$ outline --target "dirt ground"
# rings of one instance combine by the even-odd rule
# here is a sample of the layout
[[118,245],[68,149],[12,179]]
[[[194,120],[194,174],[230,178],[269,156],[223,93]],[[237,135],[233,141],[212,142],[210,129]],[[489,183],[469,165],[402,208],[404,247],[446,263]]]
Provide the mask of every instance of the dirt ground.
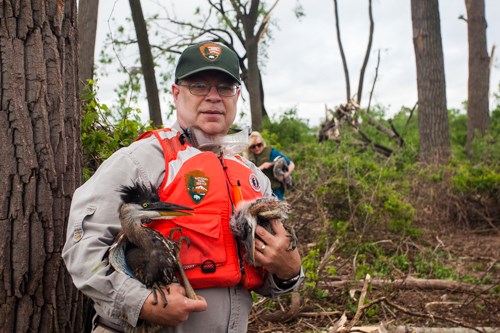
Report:
[[[422,232],[417,242],[409,242],[401,246],[407,246],[409,251],[417,252],[438,251],[445,254],[445,264],[460,276],[471,276],[481,280],[488,276],[487,284],[475,285],[462,281],[464,288],[433,289],[405,287],[390,282],[382,287],[371,287],[367,290],[364,304],[372,304],[360,312],[360,319],[354,319],[362,291],[362,285],[346,285],[342,287],[330,288],[324,285],[328,281],[352,280],[353,272],[353,257],[338,257],[334,263],[337,269],[335,276],[326,276],[320,285],[323,292],[321,297],[310,295],[304,287],[299,290],[300,300],[298,304],[293,305],[290,296],[282,297],[276,302],[263,299],[255,303],[249,326],[249,332],[329,332],[344,313],[349,324],[355,321],[354,325],[376,325],[382,322],[390,326],[425,327],[459,327],[466,328],[491,327],[500,329],[500,236],[498,227],[481,227],[449,223],[436,223],[436,218],[427,218],[423,216],[416,225]],[[404,279],[409,277],[402,273],[390,275],[391,279]],[[378,238],[388,242],[387,246],[395,246],[382,232]],[[303,255],[309,250],[304,246],[300,249]],[[304,217],[308,214],[297,212]],[[315,239],[306,239],[308,243]],[[310,235],[305,238],[314,237]]]

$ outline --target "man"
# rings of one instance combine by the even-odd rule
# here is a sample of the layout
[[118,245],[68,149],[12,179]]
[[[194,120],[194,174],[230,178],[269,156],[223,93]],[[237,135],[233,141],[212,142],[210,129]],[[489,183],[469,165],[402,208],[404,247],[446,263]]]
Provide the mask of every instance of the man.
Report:
[[[243,200],[272,196],[269,180],[251,163],[237,155],[225,154],[220,145],[235,119],[240,89],[239,62],[236,54],[226,46],[211,42],[205,42],[188,47],[179,58],[172,90],[178,120],[171,128],[148,133],[129,146],[118,151],[105,161],[92,177],[74,193],[68,226],[67,241],[63,250],[63,258],[77,288],[92,299],[98,316],[97,327],[102,332],[119,331],[123,321],[135,326],[143,319],[166,326],[163,332],[245,332],[252,303],[249,288],[268,297],[291,291],[298,286],[303,278],[300,255],[297,250],[288,251],[290,240],[278,219],[271,221],[275,234],[269,233],[262,227],[257,228],[256,252],[255,259],[262,264],[263,269],[248,266],[240,261],[235,244],[226,234],[236,197],[230,190],[236,183]],[[119,193],[115,190],[122,185],[128,185],[137,180],[155,185],[162,199],[194,208],[195,216],[173,219],[168,223],[153,223],[152,227],[167,235],[170,226],[180,226],[193,243],[183,255],[194,263],[192,268],[186,272],[199,297],[198,301],[188,299],[182,286],[175,284],[169,285],[166,307],[160,299],[157,305],[153,305],[153,294],[138,281],[118,272],[108,274],[109,266],[103,257],[120,229],[117,210],[120,204]],[[212,270],[205,269],[205,263],[215,263]],[[206,152],[202,147],[212,147]]]

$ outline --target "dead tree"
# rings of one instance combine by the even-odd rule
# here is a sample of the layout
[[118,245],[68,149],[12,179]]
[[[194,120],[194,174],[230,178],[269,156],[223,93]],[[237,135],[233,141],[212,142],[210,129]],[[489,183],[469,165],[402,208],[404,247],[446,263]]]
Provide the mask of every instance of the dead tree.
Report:
[[[337,39],[343,66],[346,86],[346,95],[347,99],[346,103],[338,106],[334,111],[325,106],[325,121],[321,124],[319,132],[319,141],[330,140],[341,141],[341,127],[346,124],[359,135],[360,139],[352,142],[352,144],[365,149],[371,147],[384,156],[390,156],[394,150],[390,148],[375,142],[362,130],[358,119],[361,116],[365,118],[368,124],[374,126],[380,131],[396,141],[398,146],[403,146],[403,141],[397,132],[393,127],[389,128],[378,121],[369,114],[369,105],[367,111],[362,110],[359,106],[361,101],[365,73],[369,58],[373,39],[374,29],[374,22],[372,10],[372,1],[370,0],[368,9],[370,22],[370,28],[368,42],[363,63],[360,72],[357,93],[354,97],[351,97],[349,72],[341,38],[338,8],[337,1],[334,0],[334,10],[336,25]],[[377,61],[376,73],[370,94],[370,104],[371,101],[377,77],[380,60],[380,52]]]

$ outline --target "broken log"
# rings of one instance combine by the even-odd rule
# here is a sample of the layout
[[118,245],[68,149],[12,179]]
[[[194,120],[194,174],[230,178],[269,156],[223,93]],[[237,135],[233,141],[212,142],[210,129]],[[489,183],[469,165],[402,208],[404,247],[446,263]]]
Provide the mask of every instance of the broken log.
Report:
[[[452,292],[478,292],[482,293],[490,290],[495,286],[491,285],[481,285],[455,281],[434,279],[420,279],[409,277],[405,279],[386,280],[382,279],[372,279],[371,284],[373,288],[383,288],[392,287],[402,289],[412,289],[435,290],[448,290]],[[334,288],[338,289],[347,287],[354,288],[362,288],[363,284],[363,280],[358,281],[346,280],[340,281],[322,282],[318,283],[320,287]]]

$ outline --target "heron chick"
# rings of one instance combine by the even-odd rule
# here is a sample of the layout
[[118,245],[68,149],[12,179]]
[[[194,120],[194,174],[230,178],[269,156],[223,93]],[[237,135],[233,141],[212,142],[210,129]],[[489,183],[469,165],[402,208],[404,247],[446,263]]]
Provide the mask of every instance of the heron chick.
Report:
[[285,172],[286,174],[289,170],[288,164],[283,156],[277,156],[273,161],[273,174],[276,180],[277,180],[281,183],[283,188],[288,189],[292,187],[292,180],[291,176],[285,177]]
[[[255,266],[260,266],[259,262],[255,260],[255,233],[257,225],[261,226],[274,235],[275,233],[271,225],[270,221],[276,219],[283,221],[288,220],[289,205],[284,201],[280,201],[274,198],[261,198],[254,201],[243,201],[235,208],[235,212],[231,219],[231,228],[233,233],[244,249],[244,260]],[[288,249],[290,251],[294,250],[297,245],[297,239],[293,228],[285,225],[290,239],[290,245]]]
[[[109,262],[113,270],[124,273],[138,280],[153,292],[154,298],[154,304],[158,304],[158,294],[162,298],[164,308],[167,304],[166,296],[162,288],[176,281],[175,273],[178,272],[180,276],[188,297],[196,300],[197,297],[186,276],[179,256],[180,246],[184,240],[189,246],[189,240],[185,237],[181,237],[178,243],[171,236],[177,231],[181,232],[180,228],[172,229],[170,236],[165,238],[160,232],[146,226],[147,224],[155,220],[189,215],[193,215],[192,208],[161,201],[154,186],[149,186],[135,181],[131,186],[121,186],[118,190],[121,194],[122,203],[118,209],[122,230],[117,236],[108,253]],[[124,329],[128,332],[155,332],[154,328],[137,330],[131,326]]]

